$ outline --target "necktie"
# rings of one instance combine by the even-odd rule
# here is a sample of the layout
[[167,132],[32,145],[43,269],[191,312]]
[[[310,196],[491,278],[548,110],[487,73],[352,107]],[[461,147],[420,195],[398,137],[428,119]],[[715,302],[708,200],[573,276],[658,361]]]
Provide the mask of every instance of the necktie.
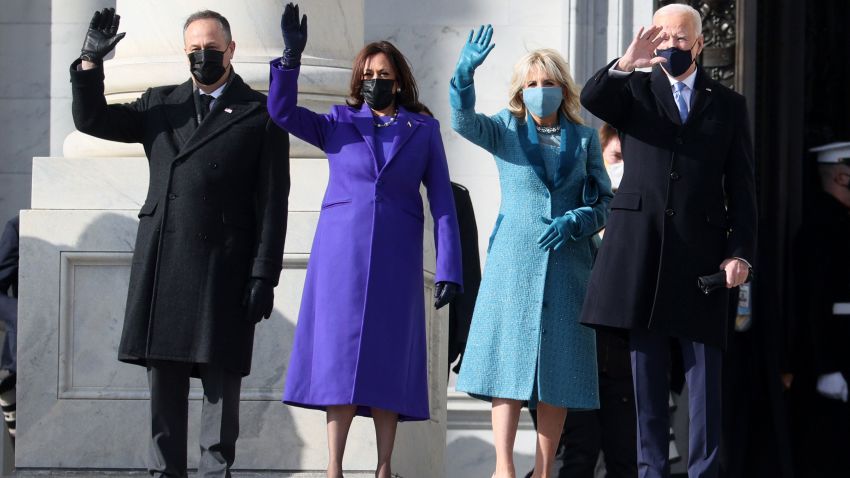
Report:
[[208,116],[210,109],[211,103],[214,99],[212,95],[204,94],[200,94],[201,106],[201,121]]
[[684,95],[684,90],[688,87],[682,82],[678,82],[674,84],[674,98],[676,102],[679,112],[680,119],[683,124],[686,122],[688,116],[689,108]]

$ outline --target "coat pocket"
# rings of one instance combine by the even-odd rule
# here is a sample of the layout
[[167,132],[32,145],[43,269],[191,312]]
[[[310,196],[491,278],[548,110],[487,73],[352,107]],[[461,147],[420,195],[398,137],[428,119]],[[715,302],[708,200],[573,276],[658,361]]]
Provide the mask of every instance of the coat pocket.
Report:
[[148,201],[143,205],[138,214],[139,218],[152,216],[154,214],[158,204],[158,201]]
[[488,242],[487,253],[489,253],[494,241],[499,228],[504,216],[503,214],[499,214],[496,221],[492,232],[489,238]]
[[614,210],[618,209],[623,210],[639,211],[641,208],[641,193],[618,192],[613,198],[610,203],[610,209]]
[[226,210],[222,212],[222,223],[227,226],[239,229],[249,230],[253,230],[255,226],[252,213],[248,213],[236,211],[228,211]]
[[351,203],[353,201],[350,199],[344,199],[340,200],[334,200],[323,203],[321,207],[322,210]]

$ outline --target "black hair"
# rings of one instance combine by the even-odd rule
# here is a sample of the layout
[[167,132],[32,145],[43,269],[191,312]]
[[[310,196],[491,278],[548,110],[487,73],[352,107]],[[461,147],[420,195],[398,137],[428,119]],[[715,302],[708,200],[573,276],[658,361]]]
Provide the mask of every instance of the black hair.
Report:
[[186,20],[184,24],[183,31],[184,35],[189,25],[197,20],[208,19],[218,20],[224,33],[226,46],[231,43],[232,39],[230,24],[224,16],[217,12],[210,10],[203,10],[191,14]]

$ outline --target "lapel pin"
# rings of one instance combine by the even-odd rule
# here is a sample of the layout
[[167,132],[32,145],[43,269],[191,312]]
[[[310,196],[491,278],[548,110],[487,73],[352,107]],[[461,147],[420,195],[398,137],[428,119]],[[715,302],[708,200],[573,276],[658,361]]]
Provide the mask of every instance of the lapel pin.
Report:
[[232,113],[232,109],[230,108],[226,108],[225,107],[224,112],[229,114]]
[[407,124],[408,127],[412,127],[412,125],[410,121],[408,121]]

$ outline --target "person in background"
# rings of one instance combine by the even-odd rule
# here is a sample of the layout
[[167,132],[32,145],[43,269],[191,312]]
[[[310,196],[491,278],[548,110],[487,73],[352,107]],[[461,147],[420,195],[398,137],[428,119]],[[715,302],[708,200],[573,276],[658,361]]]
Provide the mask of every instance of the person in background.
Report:
[[850,467],[850,397],[847,390],[850,379],[850,256],[850,142],[829,144],[813,149],[817,159],[817,175],[820,187],[812,207],[807,210],[798,238],[795,256],[798,277],[803,277],[797,288],[801,315],[797,337],[806,337],[799,342],[799,359],[791,386],[791,393],[794,398],[797,438],[796,476],[803,478],[846,476]]
[[475,111],[474,73],[492,50],[493,29],[489,25],[471,33],[462,50],[450,87],[453,130],[492,154],[498,168],[502,196],[499,214],[491,236],[485,269],[456,389],[492,402],[492,422],[496,451],[495,478],[515,477],[513,450],[521,408],[525,402],[538,413],[537,445],[534,478],[552,477],[554,457],[568,409],[596,409],[599,405],[594,331],[577,323],[593,259],[591,239],[605,224],[611,192],[596,131],[583,125],[579,115],[578,92],[563,56],[551,49],[534,50],[521,58],[515,65],[508,97],[508,107],[491,117]]
[[18,288],[19,254],[19,216],[16,216],[7,222],[0,238],[0,319],[5,327],[5,334],[0,355],[0,405],[8,431],[14,443],[16,428],[16,374],[17,370],[16,351]]
[[[637,478],[636,455],[636,420],[628,337],[623,331],[603,328],[596,331],[596,344],[599,381],[600,409],[574,412],[567,416],[557,458],[560,478],[594,478],[598,459],[602,451],[607,478]],[[622,179],[624,164],[618,132],[610,125],[605,123],[598,129],[605,166],[611,180],[612,190],[616,193]],[[598,234],[603,237],[604,230]]]
[[621,142],[617,130],[608,123],[604,123],[599,129],[599,136],[602,147],[602,154],[606,170],[611,181],[612,191],[616,193],[622,180],[624,169],[624,162],[621,147]]

